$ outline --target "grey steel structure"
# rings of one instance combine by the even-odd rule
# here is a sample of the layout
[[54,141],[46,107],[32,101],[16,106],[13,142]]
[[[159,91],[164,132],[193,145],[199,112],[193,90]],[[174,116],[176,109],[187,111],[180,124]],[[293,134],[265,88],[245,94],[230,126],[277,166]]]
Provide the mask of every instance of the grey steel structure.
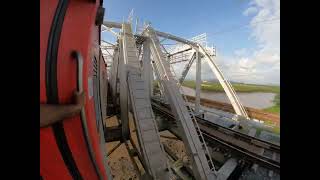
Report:
[[196,50],[195,54],[197,62],[196,60],[196,97],[195,95],[196,99],[195,106],[196,104],[195,112],[198,114],[200,114],[200,100],[201,84],[201,55],[198,50],[197,52]]
[[170,106],[175,113],[175,115],[177,118],[180,130],[183,134],[182,140],[185,144],[187,151],[189,155],[192,160],[193,167],[193,171],[196,179],[215,179],[214,174],[210,167],[207,159],[205,154],[209,154],[204,147],[204,142],[200,140],[201,132],[197,130],[193,123],[194,123],[186,106],[182,96],[179,91],[177,83],[175,78],[174,78],[170,69],[170,65],[166,59],[166,57],[161,50],[160,43],[158,39],[154,30],[149,26],[145,32],[145,35],[150,38],[151,42],[150,46],[151,46],[152,57],[154,58],[154,64],[158,71],[160,76],[160,83],[164,86],[165,94],[167,95]]
[[[232,86],[228,80],[223,76],[222,72],[212,58],[201,44],[172,35],[168,33],[162,32],[155,30],[155,34],[160,37],[162,37],[176,41],[181,43],[186,44],[193,48],[195,50],[200,52],[202,56],[206,59],[210,67],[220,83],[221,84],[235,111],[237,115],[244,117],[248,119],[248,116],[245,110],[235,92]],[[108,21],[104,21],[104,25],[110,28],[121,28],[121,23],[112,22]]]
[[[159,82],[160,90],[166,101],[170,106],[177,121],[179,134],[180,134],[184,143],[188,154],[192,162],[192,170],[194,177],[198,180],[210,180],[221,179],[216,170],[196,119],[193,113],[186,105],[186,100],[180,92],[180,86],[188,72],[193,62],[196,61],[196,104],[195,113],[200,114],[201,62],[202,59],[207,59],[211,68],[221,84],[230,100],[237,114],[243,117],[247,118],[248,116],[236,95],[230,83],[224,77],[212,58],[205,49],[198,43],[188,40],[166,33],[154,30],[150,25],[146,26],[142,33],[135,36],[143,38],[143,42],[138,42],[132,31],[130,23],[122,23],[110,22],[104,21],[104,26],[117,37],[117,43],[114,47],[113,56],[113,60],[111,68],[110,85],[112,95],[113,103],[119,106],[122,132],[122,137],[124,141],[128,140],[130,135],[129,126],[129,110],[131,110],[134,118],[142,161],[148,175],[155,179],[170,179],[170,174],[168,160],[166,157],[164,149],[161,143],[158,129],[153,112],[150,99],[153,95],[153,73],[155,73],[156,77]],[[178,81],[171,69],[169,59],[170,55],[160,43],[159,36],[169,39],[191,46],[186,51],[191,50],[193,54],[191,59],[184,68],[181,78]],[[112,28],[120,29],[119,33],[112,31]],[[142,52],[136,47],[143,48]]]
[[[134,36],[132,35],[131,24],[123,23],[120,41],[120,48],[121,58],[119,59],[121,68],[120,79],[120,102],[121,122],[127,129],[128,125],[128,101],[127,97],[129,97],[132,110],[134,117],[140,149],[143,159],[143,163],[147,169],[146,172],[155,179],[162,179],[164,180],[169,179],[169,175],[168,166],[164,150],[161,145],[157,127],[151,106],[150,95],[149,96],[150,90],[148,90],[146,84],[149,80],[146,81],[139,62],[138,59],[138,53]],[[125,139],[128,139],[129,130],[125,129],[126,132],[123,132]],[[117,91],[115,88],[113,91]]]

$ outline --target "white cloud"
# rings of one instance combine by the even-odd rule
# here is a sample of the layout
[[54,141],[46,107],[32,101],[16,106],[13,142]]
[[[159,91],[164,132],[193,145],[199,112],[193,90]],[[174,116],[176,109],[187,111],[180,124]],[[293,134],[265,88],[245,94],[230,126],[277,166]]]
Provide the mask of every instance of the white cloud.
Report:
[[[255,14],[250,21],[251,36],[257,43],[257,47],[249,49],[245,47],[235,50],[233,54],[227,56],[225,55],[218,54],[215,60],[222,71],[226,78],[232,81],[237,81],[249,83],[268,84],[280,84],[280,4],[280,0],[254,0],[249,3],[249,7],[242,14],[246,16]],[[203,61],[202,66],[202,79],[214,79],[215,77],[209,66],[208,67],[207,62]],[[195,62],[191,68],[186,78],[195,79]],[[180,77],[183,68],[185,64],[176,65],[174,69],[177,70],[177,76]]]
[[242,49],[238,49],[234,51],[234,54],[237,56],[241,56],[239,57],[246,55],[248,52],[249,51],[245,48],[240,48]]
[[243,12],[244,15],[248,15],[256,9],[256,15],[252,17],[250,22],[251,36],[257,42],[257,46],[254,50],[249,52],[245,47],[241,49],[235,50],[234,55],[236,56],[226,57],[219,57],[220,61],[224,62],[229,61],[229,65],[222,68],[225,75],[230,79],[234,81],[239,81],[253,83],[271,83],[280,84],[280,12],[280,0],[254,0],[249,3],[250,7]]
[[243,13],[244,14],[242,15],[249,16],[256,13],[257,12],[257,8],[255,7],[250,7],[244,11]]

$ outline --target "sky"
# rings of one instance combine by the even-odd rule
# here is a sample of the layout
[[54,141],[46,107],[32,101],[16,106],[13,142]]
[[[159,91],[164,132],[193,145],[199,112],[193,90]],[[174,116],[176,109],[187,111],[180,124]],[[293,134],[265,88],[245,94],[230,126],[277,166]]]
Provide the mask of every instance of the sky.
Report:
[[[217,53],[215,60],[225,76],[228,80],[247,83],[264,84],[280,84],[280,0],[196,0],[198,1],[185,0],[181,1],[175,0],[104,0],[105,14],[104,20],[121,22],[127,18],[131,10],[134,10],[133,18],[139,17],[140,22],[148,20],[155,29],[182,37],[186,38],[190,38],[202,33],[207,33],[208,43],[216,47]],[[214,75],[205,62],[202,62],[202,79],[212,79]],[[186,78],[190,79],[195,78],[195,62]],[[112,35],[103,32],[102,39],[111,40]]]

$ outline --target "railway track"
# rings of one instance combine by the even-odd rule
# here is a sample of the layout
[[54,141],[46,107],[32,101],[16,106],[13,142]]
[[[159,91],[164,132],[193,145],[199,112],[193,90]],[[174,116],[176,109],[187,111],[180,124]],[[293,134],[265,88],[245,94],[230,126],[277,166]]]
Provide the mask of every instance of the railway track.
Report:
[[[221,125],[210,122],[200,117],[196,117],[200,128],[202,132],[205,139],[209,146],[214,147],[215,144],[219,144],[219,145],[224,147],[231,151],[232,155],[240,158],[244,160],[249,163],[256,163],[267,168],[280,172],[280,144],[277,144],[244,134],[235,130],[221,126]],[[174,120],[175,118],[170,109],[167,105],[155,100],[152,101],[152,106],[154,110],[159,112],[164,115],[170,118],[168,119]]]

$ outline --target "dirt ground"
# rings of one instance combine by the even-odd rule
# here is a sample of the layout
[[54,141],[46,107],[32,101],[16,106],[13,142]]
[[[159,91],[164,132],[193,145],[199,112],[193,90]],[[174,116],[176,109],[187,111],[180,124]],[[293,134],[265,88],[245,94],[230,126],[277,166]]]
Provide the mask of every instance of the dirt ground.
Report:
[[[139,175],[135,169],[133,164],[131,160],[125,144],[123,142],[119,147],[108,156],[108,164],[111,170],[111,173],[114,179],[115,180],[132,180],[139,179]],[[190,161],[186,155],[184,145],[182,141],[166,138],[161,137],[161,142],[168,146],[175,154],[185,162]],[[136,136],[134,124],[131,113],[129,117],[129,121],[131,136],[136,147],[139,149],[138,141]],[[112,117],[104,121],[107,126],[114,126],[118,125],[117,117]],[[106,143],[106,148],[108,152],[120,142],[114,142]],[[138,167],[141,174],[144,174],[144,170],[141,163],[137,157],[135,157],[135,161]],[[162,135],[172,137],[176,137],[168,131],[164,131],[159,134]],[[133,147],[132,146],[128,140],[129,147]]]

